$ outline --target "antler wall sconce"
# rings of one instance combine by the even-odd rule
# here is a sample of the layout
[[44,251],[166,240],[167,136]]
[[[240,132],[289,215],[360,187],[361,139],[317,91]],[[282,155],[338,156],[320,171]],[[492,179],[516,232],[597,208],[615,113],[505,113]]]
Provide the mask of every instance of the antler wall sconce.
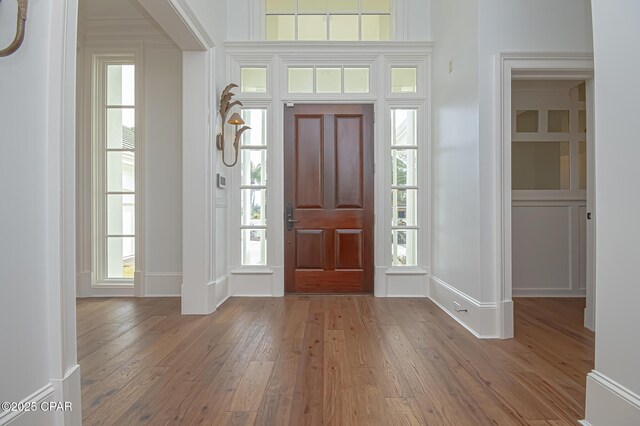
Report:
[[[217,149],[222,151],[222,160],[224,165],[228,167],[232,167],[238,163],[239,146],[241,137],[244,132],[251,128],[247,126],[244,126],[245,122],[237,112],[232,114],[231,118],[227,122],[227,115],[234,106],[242,106],[241,101],[231,101],[234,95],[231,91],[234,88],[239,87],[234,84],[229,84],[223,91],[220,102],[221,132],[217,135],[216,142]],[[233,145],[235,152],[234,162],[232,164],[228,164],[225,160],[225,124],[230,124],[235,126],[235,132]],[[243,126],[239,130],[237,126]]]
[[14,39],[8,47],[4,49],[0,50],[0,57],[4,57],[8,56],[12,54],[20,48],[24,39],[27,15],[28,0],[17,0],[18,5],[17,22],[17,26],[16,35]]

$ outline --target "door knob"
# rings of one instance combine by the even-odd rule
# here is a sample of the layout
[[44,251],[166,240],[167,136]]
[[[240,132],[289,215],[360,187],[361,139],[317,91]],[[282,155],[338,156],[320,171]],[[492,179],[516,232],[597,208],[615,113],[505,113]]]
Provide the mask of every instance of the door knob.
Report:
[[289,231],[293,230],[294,224],[295,223],[300,221],[298,220],[294,220],[293,217],[293,211],[294,211],[292,203],[288,203],[287,206],[286,210],[286,214],[287,230]]

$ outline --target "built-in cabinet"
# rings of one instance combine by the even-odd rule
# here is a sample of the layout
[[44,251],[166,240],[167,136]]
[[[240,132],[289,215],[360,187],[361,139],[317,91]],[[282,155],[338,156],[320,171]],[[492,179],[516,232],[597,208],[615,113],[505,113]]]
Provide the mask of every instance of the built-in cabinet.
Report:
[[578,81],[514,81],[512,105],[512,222],[513,296],[584,296],[586,291],[587,251],[587,130],[585,84]]

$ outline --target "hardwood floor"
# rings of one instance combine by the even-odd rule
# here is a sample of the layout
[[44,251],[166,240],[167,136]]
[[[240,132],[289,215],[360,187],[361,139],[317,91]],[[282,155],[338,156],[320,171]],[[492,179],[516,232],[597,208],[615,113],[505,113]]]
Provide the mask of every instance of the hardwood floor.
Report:
[[583,418],[586,374],[593,368],[594,334],[582,327],[583,299],[516,299],[516,339],[501,341],[476,339],[427,299],[378,299],[366,296],[290,296],[280,299],[254,298],[232,298],[211,316],[180,316],[180,299],[84,299],[77,301],[78,348],[82,377],[83,418],[86,425],[111,424],[312,425],[570,425]]

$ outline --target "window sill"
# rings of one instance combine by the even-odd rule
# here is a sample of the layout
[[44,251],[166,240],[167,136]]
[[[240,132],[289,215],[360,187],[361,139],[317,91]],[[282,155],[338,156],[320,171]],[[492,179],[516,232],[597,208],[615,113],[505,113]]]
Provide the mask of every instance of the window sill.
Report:
[[419,267],[393,267],[386,270],[385,273],[387,275],[428,275],[429,273],[427,270]]
[[273,275],[274,271],[270,268],[266,267],[240,267],[230,271],[230,274],[235,275]]
[[134,288],[134,283],[133,281],[131,282],[110,282],[93,284],[91,288],[98,289],[130,289]]

